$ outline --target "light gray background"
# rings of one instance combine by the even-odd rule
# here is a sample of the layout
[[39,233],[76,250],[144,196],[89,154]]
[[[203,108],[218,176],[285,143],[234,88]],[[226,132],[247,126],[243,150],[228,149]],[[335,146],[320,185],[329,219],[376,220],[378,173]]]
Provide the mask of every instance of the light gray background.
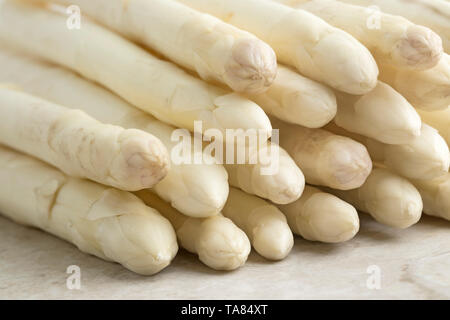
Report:
[[[194,255],[181,250],[171,265],[160,273],[149,278],[133,274],[117,264],[105,262],[95,257],[83,254],[70,244],[40,231],[20,226],[0,216],[0,299],[178,299],[299,299],[303,298],[346,299],[413,299],[450,299],[450,222],[425,216],[420,223],[406,230],[396,230],[381,225],[362,215],[360,233],[353,240],[343,244],[331,245],[308,242],[297,237],[293,250],[288,258],[280,262],[268,262],[253,252],[244,267],[232,272],[216,272],[201,264]],[[78,265],[81,269],[81,291],[69,291],[66,286],[66,270],[69,265]],[[369,290],[365,284],[369,276],[367,269],[372,264],[381,268],[381,290]]]

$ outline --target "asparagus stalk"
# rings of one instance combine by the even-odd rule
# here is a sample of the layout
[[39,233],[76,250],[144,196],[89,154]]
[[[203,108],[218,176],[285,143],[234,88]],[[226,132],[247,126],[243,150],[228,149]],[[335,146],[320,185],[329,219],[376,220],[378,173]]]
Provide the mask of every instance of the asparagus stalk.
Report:
[[181,247],[192,253],[197,254],[200,260],[206,265],[215,270],[233,270],[238,268],[243,265],[246,261],[251,249],[249,240],[244,232],[237,227],[231,220],[220,215],[206,218],[196,218],[188,217],[183,215],[160,198],[148,190],[143,190],[136,193],[146,204],[155,208],[172,223],[175,230]]
[[[170,152],[174,147],[176,142],[171,141],[171,136],[175,128],[160,121],[135,108],[110,92],[95,84],[78,76],[67,70],[44,62],[37,59],[8,50],[2,47],[0,51],[0,82],[10,82],[18,84],[25,91],[53,102],[75,109],[80,108],[85,112],[100,121],[128,128],[136,128],[157,136]],[[185,215],[199,217],[206,217],[219,213],[225,204],[228,194],[228,187],[227,174],[222,165],[205,163],[213,163],[207,154],[202,154],[204,163],[198,164],[191,164],[187,161],[181,164],[171,162],[170,169],[165,178],[155,185],[153,189],[157,194]],[[197,158],[197,150],[191,149],[191,153],[185,155],[191,159]]]
[[423,202],[423,210],[425,214],[433,216],[442,218],[450,221],[450,175],[448,172],[447,174],[436,179],[430,180],[412,180],[412,182],[421,194]]
[[402,68],[418,70],[428,69],[436,66],[443,53],[442,40],[438,35],[428,28],[413,23],[402,17],[379,12],[376,16],[377,21],[373,21],[374,11],[364,7],[347,4],[332,0],[274,0],[295,8],[305,10],[323,19],[330,24],[347,32],[353,36],[370,50],[382,70],[385,64]]
[[223,210],[223,215],[229,218],[240,228],[246,233],[252,245],[259,254],[264,257],[271,260],[280,260],[285,258],[289,253],[293,246],[293,235],[287,223],[286,217],[276,207],[261,199],[234,188],[230,188],[230,194],[226,204]]
[[310,78],[329,85],[338,90],[353,94],[365,94],[375,87],[379,69],[369,51],[354,38],[347,33],[328,24],[321,19],[305,11],[293,9],[280,4],[265,0],[177,0],[191,7],[218,17],[226,22],[253,33],[258,37],[267,42],[275,51],[280,62],[296,67],[300,73]]
[[402,144],[407,143],[415,137],[420,136],[421,121],[420,117],[410,103],[401,95],[389,86],[379,81],[378,84],[374,90],[362,96],[354,96],[346,94],[337,93],[338,107],[338,111],[334,121],[337,125],[349,131],[363,135],[388,144]]
[[202,121],[202,128],[205,130],[213,128],[221,130],[224,134],[225,129],[254,129],[266,132],[269,137],[271,129],[269,120],[262,109],[253,102],[239,95],[208,84],[184,72],[173,64],[159,59],[130,42],[84,18],[82,29],[74,31],[66,28],[66,17],[58,13],[49,11],[43,8],[16,1],[5,1],[0,4],[0,38],[2,42],[20,50],[31,53],[74,70],[88,79],[98,82],[113,91],[133,105],[167,123],[194,131],[194,120]]
[[413,140],[409,143],[401,145],[394,145],[384,144],[372,139],[350,133],[335,126],[331,125],[325,127],[336,134],[340,134],[351,138],[362,143],[366,146],[373,161],[379,163],[397,173],[407,178],[427,180],[435,178],[444,175],[448,172],[450,160],[449,149],[444,140],[435,129],[423,123],[421,130],[421,135]]
[[438,65],[431,69],[423,71],[400,70],[394,67],[385,66],[380,71],[380,79],[390,85],[401,94],[416,108],[427,111],[431,111],[447,109],[450,105],[450,55],[444,54]]
[[438,130],[439,134],[443,137],[447,144],[450,145],[450,108],[446,108],[448,109],[438,111],[428,112],[419,110],[419,113],[423,121],[427,124]]
[[389,226],[397,228],[407,228],[418,222],[421,216],[423,206],[421,196],[415,187],[407,180],[385,169],[379,168],[374,168],[364,184],[358,189],[346,191],[331,189],[326,189],[331,193],[348,202],[358,209],[371,215],[376,221]]
[[[276,148],[277,159],[268,163],[264,163],[259,156],[257,163],[237,164],[225,164],[231,186],[239,188],[246,192],[269,200],[277,204],[285,204],[290,203],[298,199],[302,193],[305,185],[305,179],[302,172],[285,150],[274,144],[268,143],[256,151],[249,150],[249,152],[265,153],[270,154],[266,149]],[[273,168],[275,170],[266,175],[263,168]],[[269,152],[275,152],[273,149]]]
[[440,35],[443,41],[444,50],[448,53],[450,53],[450,5],[449,1],[439,0],[401,1],[402,0],[340,0],[340,1],[362,6],[376,6],[384,12],[396,15],[402,16],[417,24],[429,27],[430,28]]
[[69,177],[58,170],[35,159],[0,146],[0,179],[3,183],[0,193],[0,212],[18,223],[38,228],[71,242],[82,251],[109,261],[114,261],[137,273],[148,275],[156,273],[170,264],[178,249],[175,233],[170,223],[155,210],[147,206],[134,195],[85,180]]
[[414,179],[426,180],[435,178],[446,174],[449,171],[450,157],[449,149],[445,141],[439,134],[437,130],[423,123],[420,136],[412,140],[410,143],[402,145],[387,145],[369,139],[367,142],[367,147],[374,161],[382,162],[386,166],[403,176]]
[[154,50],[158,51],[169,59],[186,68],[195,71],[203,80],[212,80],[226,84],[234,91],[258,93],[266,90],[272,83],[276,75],[276,57],[271,47],[251,34],[223,22],[215,17],[201,13],[174,1],[160,0],[138,0],[128,1],[125,6],[122,0],[57,0],[57,2],[66,5],[78,5],[81,10],[118,33],[137,41]]
[[262,107],[265,112],[287,122],[301,125],[306,127],[313,128],[321,127],[329,122],[335,117],[337,109],[336,97],[331,89],[326,86],[300,75],[288,67],[279,65],[277,76],[273,83],[266,92],[258,94],[247,94],[248,97]]
[[310,129],[281,122],[281,121],[273,119],[274,128],[280,128],[280,146],[284,148],[304,173],[307,183],[312,184],[332,187],[333,188],[345,190],[357,188],[362,185],[371,171],[372,167],[372,163],[366,148],[361,144],[346,137],[335,135],[325,130],[319,129]]
[[121,127],[103,124],[79,110],[72,110],[24,93],[6,88],[0,88],[0,142],[11,147],[32,155],[44,161],[57,167],[67,174],[76,177],[85,178],[124,190],[133,191],[151,187],[166,176],[169,166],[169,159],[166,148],[157,138],[150,134],[137,129],[125,129]]
[[355,208],[349,204],[335,196],[310,186],[306,186],[302,196],[296,201],[290,204],[277,206],[286,216],[291,230],[296,234],[301,236],[307,240],[329,243],[338,243],[347,241],[353,238],[359,230],[359,221],[358,214]]

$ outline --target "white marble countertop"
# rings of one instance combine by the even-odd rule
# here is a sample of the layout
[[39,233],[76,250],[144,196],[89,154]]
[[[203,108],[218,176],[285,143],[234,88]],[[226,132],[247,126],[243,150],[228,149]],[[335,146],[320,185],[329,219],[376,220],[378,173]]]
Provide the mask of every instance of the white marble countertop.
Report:
[[[0,299],[314,299],[318,298],[331,299],[450,299],[450,222],[424,216],[420,223],[407,230],[395,230],[378,224],[362,216],[360,233],[352,241],[338,245],[329,245],[308,242],[298,238],[291,254],[286,260],[276,263],[268,262],[253,252],[246,265],[235,272],[216,272],[202,265],[195,256],[181,250],[171,266],[153,277],[143,277],[128,271],[119,265],[102,261],[98,258],[81,253],[72,245],[40,231],[22,227],[0,216]],[[81,269],[81,290],[69,290],[66,285],[67,269],[71,265],[78,265]],[[380,289],[369,289],[366,284],[368,277],[367,268],[372,265],[378,266],[381,273]]]

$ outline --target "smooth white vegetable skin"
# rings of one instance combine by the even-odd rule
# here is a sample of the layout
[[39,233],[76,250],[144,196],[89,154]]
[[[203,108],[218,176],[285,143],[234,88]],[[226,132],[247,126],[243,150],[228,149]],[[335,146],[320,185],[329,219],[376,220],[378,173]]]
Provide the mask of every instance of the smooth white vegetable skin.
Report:
[[405,17],[415,23],[420,25],[427,26],[439,34],[443,41],[444,48],[447,53],[450,53],[450,4],[448,1],[440,0],[400,1],[402,0],[340,0],[340,1],[363,6],[376,6],[384,12]]
[[91,22],[85,16],[80,30],[71,30],[66,27],[67,16],[15,1],[0,2],[0,38],[3,43],[74,70],[88,79],[98,82],[123,98],[133,105],[167,123],[193,131],[194,127],[194,120],[202,121],[203,130],[214,128],[224,132],[226,128],[233,129],[253,129],[265,131],[270,137],[271,127],[270,122],[263,110],[253,102],[239,95],[208,84],[188,74],[173,64],[156,58],[146,51],[106,29]]
[[299,235],[308,240],[329,243],[338,243],[347,241],[353,238],[359,230],[359,219],[358,214],[355,208],[349,204],[333,195],[323,192],[316,188],[310,186],[306,186],[302,196],[295,202],[285,205],[278,205],[278,208],[286,215],[289,225],[294,233]]
[[338,105],[338,111],[334,121],[339,126],[349,131],[363,135],[388,144],[402,144],[407,143],[415,137],[420,136],[421,121],[420,117],[410,103],[400,94],[391,87],[384,83],[379,81],[375,89],[365,95],[359,96],[337,93]]
[[81,10],[110,28],[159,52],[178,64],[197,72],[203,79],[221,82],[238,92],[251,92],[255,93],[265,91],[272,83],[277,73],[277,64],[275,54],[271,47],[251,34],[223,22],[215,17],[201,13],[174,1],[160,0],[134,0],[130,1],[116,0],[56,0],[65,5],[78,5]]
[[[277,163],[263,163],[260,161],[254,164],[224,164],[228,173],[230,185],[239,188],[248,193],[253,194],[271,201],[278,204],[285,204],[290,203],[298,199],[302,193],[305,185],[305,178],[302,172],[286,151],[275,144],[268,143],[255,152],[264,153],[274,152],[272,148],[278,148]],[[264,174],[264,168],[270,168],[277,165],[278,170],[270,174]]]
[[289,253],[293,246],[293,235],[287,223],[286,218],[279,209],[267,202],[259,198],[246,193],[235,188],[230,188],[230,194],[227,202],[223,210],[223,214],[231,220],[246,233],[256,251],[262,256],[271,260],[280,260],[285,258]]
[[303,76],[287,67],[280,65],[278,71],[276,79],[266,92],[259,94],[247,94],[248,97],[262,107],[265,112],[287,122],[304,126],[310,128],[319,128],[330,122],[335,117],[337,110],[337,104],[335,95],[331,89],[324,85]]
[[103,124],[92,118],[80,110],[72,110],[25,93],[15,90],[0,87],[0,142],[11,147],[36,157],[55,166],[71,176],[90,179],[94,181],[125,190],[134,191],[152,187],[166,175],[169,168],[169,157],[166,148],[156,137],[140,130],[134,129],[125,129],[121,127]]
[[307,77],[329,85],[339,90],[353,94],[365,94],[375,87],[378,74],[378,68],[370,52],[354,38],[347,33],[328,24],[321,19],[305,11],[293,9],[280,4],[265,0],[177,0],[195,9],[214,15],[227,22],[252,33],[266,42],[274,49],[280,62],[296,67],[299,72]]
[[[98,120],[127,128],[136,128],[152,134],[159,138],[170,152],[176,143],[171,141],[171,135],[176,128],[166,124],[135,108],[109,91],[67,70],[9,50],[3,47],[0,53],[0,81],[16,83],[23,90],[51,101],[75,109],[81,109]],[[218,214],[225,204],[228,194],[228,181],[227,174],[222,165],[210,164],[187,164],[189,160],[185,158],[186,164],[177,164],[171,163],[171,167],[166,177],[154,186],[153,190],[161,197],[185,215],[200,217],[205,217]],[[196,151],[192,150],[186,156],[193,160],[196,156]],[[203,154],[203,160],[211,160],[207,154]]]
[[439,134],[437,130],[423,123],[420,136],[412,140],[410,143],[402,145],[386,145],[370,139],[367,140],[366,145],[374,161],[379,161],[399,174],[408,178],[424,180],[429,180],[444,175],[448,172],[450,163],[450,156],[449,149],[445,141]]
[[300,168],[305,176],[307,183],[312,184],[332,187],[333,188],[345,190],[352,189],[359,187],[364,183],[372,168],[372,162],[366,148],[361,144],[346,137],[336,135],[321,129],[310,129],[281,122],[273,119],[274,128],[280,129],[280,146],[284,148]]
[[402,17],[371,10],[364,7],[351,5],[332,0],[271,0],[282,3],[292,7],[305,10],[323,19],[330,24],[349,33],[369,49],[381,68],[386,64],[400,68],[419,70],[433,68],[439,61],[443,52],[442,41],[440,37],[430,29],[413,23]]
[[155,210],[147,206],[134,195],[85,180],[68,177],[58,170],[35,159],[0,146],[0,179],[3,183],[0,193],[0,212],[19,223],[38,228],[71,242],[82,251],[109,261],[114,261],[139,274],[152,275],[167,267],[178,251],[175,233],[170,223]]
[[450,55],[444,54],[437,66],[431,69],[423,71],[400,70],[394,67],[385,67],[381,69],[380,79],[390,85],[401,94],[416,108],[426,111],[446,110],[450,105]]
[[197,254],[200,260],[206,265],[216,270],[233,270],[238,268],[243,265],[246,261],[251,249],[250,242],[245,233],[234,224],[231,220],[220,215],[207,218],[195,218],[187,217],[182,214],[151,192],[147,190],[136,193],[146,204],[155,208],[172,223],[176,231],[180,246],[192,253]]
[[419,110],[419,113],[423,121],[427,124],[438,130],[439,134],[443,137],[447,144],[450,145],[450,108],[446,108],[448,109],[438,111],[428,112]]
[[423,205],[421,197],[416,188],[407,180],[385,169],[375,168],[369,176],[363,186],[358,189],[346,191],[327,189],[330,192],[353,205],[359,210],[369,213],[374,219],[383,224],[397,228],[407,228],[418,222],[421,216]]
[[416,187],[420,193],[422,197],[424,206],[423,210],[425,214],[445,219],[450,221],[450,174],[447,174],[443,176],[436,179],[430,180],[412,180],[412,182]]
[[449,149],[444,140],[435,129],[425,124],[422,125],[420,136],[413,139],[410,143],[397,145],[384,144],[372,139],[359,135],[351,133],[331,124],[325,128],[336,134],[346,136],[355,140],[366,146],[373,161],[382,165],[407,178],[429,180],[444,175],[448,172],[450,160],[449,157]]

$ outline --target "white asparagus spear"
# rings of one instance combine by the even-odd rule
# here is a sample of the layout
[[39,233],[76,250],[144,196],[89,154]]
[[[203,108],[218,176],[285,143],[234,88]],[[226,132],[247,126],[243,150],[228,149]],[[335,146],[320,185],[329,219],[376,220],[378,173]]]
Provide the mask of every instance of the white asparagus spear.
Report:
[[423,71],[401,70],[394,67],[383,66],[380,71],[380,79],[390,85],[401,94],[416,108],[427,111],[431,111],[447,109],[450,105],[450,55],[444,54],[438,65],[431,69]]
[[289,204],[276,206],[286,215],[291,230],[296,234],[308,240],[329,243],[338,243],[347,241],[353,238],[359,230],[359,219],[358,214],[355,208],[349,204],[335,196],[310,186],[305,186],[305,190],[299,200]]
[[265,0],[177,0],[196,9],[216,16],[228,23],[253,33],[258,37],[267,42],[275,51],[280,62],[296,67],[299,72],[307,77],[327,84],[336,89],[353,94],[362,94],[366,93],[375,87],[378,74],[378,68],[370,52],[354,38],[347,33],[328,24],[321,19],[305,11],[293,9],[280,4]]
[[429,112],[418,110],[419,113],[423,121],[427,124],[438,130],[439,134],[443,137],[449,147],[450,145],[450,108],[446,108],[448,109],[437,111]]
[[279,65],[276,79],[266,92],[258,94],[247,94],[248,97],[262,107],[265,112],[287,122],[297,124],[311,128],[319,128],[330,122],[335,117],[337,110],[337,104],[335,95],[331,89],[324,85],[305,77],[285,66]]
[[72,110],[25,93],[0,87],[0,142],[13,148],[29,154],[57,167],[67,174],[76,177],[87,178],[100,183],[130,191],[134,191],[151,187],[165,177],[169,168],[169,158],[167,150],[160,140],[148,133],[135,129],[124,129],[120,127],[101,123],[79,110]]
[[66,5],[78,5],[81,10],[113,30],[145,45],[150,48],[159,52],[169,59],[186,68],[197,72],[202,79],[218,81],[225,84],[235,91],[255,93],[265,91],[272,83],[276,75],[277,66],[276,57],[271,47],[251,34],[223,22],[215,17],[201,13],[174,1],[160,0],[135,0],[124,3],[123,0],[57,0],[56,2]]
[[285,258],[289,253],[293,246],[293,235],[288,225],[286,218],[281,211],[274,206],[264,200],[246,193],[235,188],[230,188],[230,194],[226,204],[223,210],[223,215],[229,218],[240,228],[246,233],[252,245],[259,254],[264,257],[271,260],[280,260]]
[[374,161],[383,163],[383,164],[399,174],[408,178],[424,180],[432,179],[444,175],[448,172],[450,163],[450,156],[449,149],[445,141],[439,134],[437,130],[423,123],[420,136],[412,140],[410,143],[402,145],[388,145],[369,139],[366,144],[369,151]]
[[240,229],[229,219],[221,215],[207,218],[197,218],[187,217],[183,215],[160,198],[148,190],[143,190],[136,193],[146,204],[156,209],[171,222],[176,232],[181,247],[192,253],[197,254],[200,260],[206,265],[217,270],[233,270],[238,268],[245,263],[250,252],[251,246],[248,238],[244,232]]
[[323,19],[330,24],[347,32],[353,36],[370,50],[382,70],[385,64],[407,69],[422,70],[434,67],[439,61],[443,52],[442,41],[440,37],[430,29],[413,23],[402,17],[374,11],[364,7],[347,4],[332,0],[274,0],[298,9],[305,10]]
[[448,1],[438,0],[419,0],[408,1],[394,0],[340,0],[340,1],[362,6],[375,6],[384,12],[396,15],[402,16],[417,24],[426,26],[433,30],[440,35],[443,41],[444,49],[447,53],[450,53],[450,4]]
[[194,127],[194,120],[201,120],[203,130],[215,128],[223,131],[227,128],[232,129],[260,129],[270,134],[271,129],[270,122],[262,109],[253,102],[239,95],[208,84],[186,73],[171,63],[158,59],[139,47],[111,32],[83,18],[82,27],[78,30],[71,30],[66,27],[67,18],[63,15],[16,1],[5,1],[0,4],[0,39],[3,43],[72,69],[89,79],[98,82],[111,90],[135,106],[163,121],[193,131]]
[[[277,204],[285,204],[290,203],[298,199],[302,193],[305,185],[305,179],[302,172],[285,150],[274,144],[269,142],[256,151],[249,150],[248,152],[254,152],[269,155],[272,151],[276,157],[276,163],[268,159],[269,161],[264,160],[260,157],[255,156],[257,159],[256,163],[236,164],[224,164],[228,174],[230,185],[239,188],[248,193],[267,199]],[[277,151],[270,149],[275,147]],[[249,154],[249,159],[253,156]],[[263,172],[265,168],[268,172]],[[268,169],[274,170],[269,172]]]
[[448,173],[443,176],[436,179],[430,180],[413,180],[411,181],[415,186],[421,194],[423,202],[423,210],[425,214],[433,216],[442,218],[450,221],[450,174]]
[[450,159],[449,148],[444,140],[435,129],[423,123],[421,130],[421,135],[415,138],[407,144],[399,145],[394,145],[384,144],[372,139],[350,133],[337,127],[329,124],[326,129],[334,133],[349,137],[360,142],[366,146],[373,161],[381,164],[387,167],[393,171],[407,178],[427,180],[435,178],[446,174],[449,169]]
[[71,242],[82,251],[109,261],[114,261],[137,273],[151,275],[166,267],[174,257],[178,249],[175,232],[169,222],[155,210],[147,206],[135,196],[127,192],[114,189],[89,181],[70,177],[36,159],[0,146],[0,180],[2,184],[0,191],[0,212],[17,222],[38,228]]
[[[16,83],[27,92],[74,109],[79,108],[102,122],[109,123],[127,128],[137,128],[152,134],[159,138],[170,152],[176,143],[171,140],[171,136],[175,128],[160,121],[134,108],[128,103],[101,87],[72,73],[67,70],[12,51],[8,51],[2,47],[0,53],[0,81]],[[222,165],[212,164],[207,154],[202,155],[205,163],[197,164],[189,164],[189,159],[196,159],[196,151],[191,148],[191,153],[185,155],[189,157],[181,164],[171,163],[171,167],[166,177],[153,187],[155,192],[161,197],[184,214],[197,217],[205,217],[217,214],[224,207],[228,194],[228,187],[227,174]]]
[[300,168],[305,176],[307,183],[311,184],[327,186],[338,189],[348,190],[359,187],[364,183],[372,168],[372,163],[366,148],[361,144],[346,137],[335,135],[325,130],[319,129],[310,129],[281,122],[281,121],[273,119],[273,127],[280,129],[280,146],[286,150]]
[[374,90],[362,96],[354,96],[337,92],[338,107],[338,111],[334,121],[337,125],[349,131],[363,135],[388,144],[400,144],[407,143],[420,134],[421,122],[420,117],[410,103],[402,96],[391,87],[379,81],[378,84]]
[[418,222],[421,216],[423,206],[421,197],[418,191],[408,180],[397,175],[385,169],[379,168],[374,168],[364,184],[364,185],[357,189],[346,191],[331,189],[325,189],[329,192],[348,202],[356,207],[357,209],[370,214],[374,219],[383,224],[397,228],[406,228]]

